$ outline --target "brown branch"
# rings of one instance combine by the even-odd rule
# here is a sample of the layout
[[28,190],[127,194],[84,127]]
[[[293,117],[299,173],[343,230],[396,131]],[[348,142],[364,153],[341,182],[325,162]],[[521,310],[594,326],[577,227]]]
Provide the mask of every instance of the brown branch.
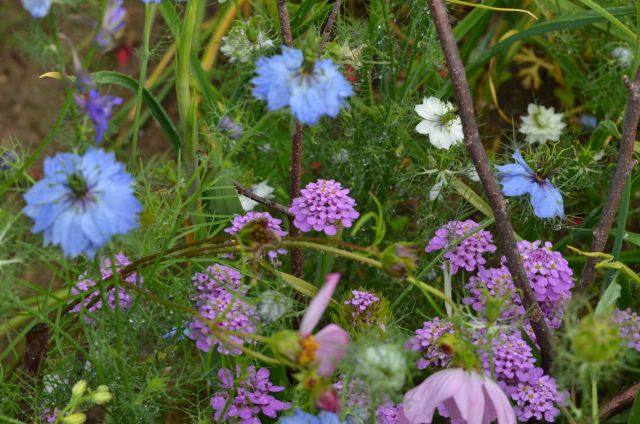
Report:
[[277,3],[278,14],[280,22],[280,26],[282,34],[283,39],[285,43],[288,47],[292,47],[293,43],[292,33],[291,32],[290,21],[287,6],[287,0],[278,0]]
[[[635,80],[631,82],[625,75],[624,82],[628,90],[628,99],[624,118],[619,150],[618,162],[601,216],[599,223],[593,232],[593,237],[590,252],[603,252],[615,218],[617,214],[622,193],[634,166],[636,162],[633,158],[633,148],[637,133],[638,122],[640,118],[640,71],[637,72]],[[588,257],[582,272],[582,277],[577,288],[579,292],[584,290],[595,280],[596,272],[595,265],[599,262],[599,258]]]
[[601,406],[599,410],[599,417],[602,422],[624,411],[633,405],[635,399],[640,387],[640,382],[638,382],[618,394]]
[[317,58],[321,58],[325,45],[328,40],[333,26],[336,20],[341,4],[341,0],[336,0],[331,11],[323,30],[319,49]]
[[464,68],[448,17],[446,8],[442,0],[428,0],[429,5],[438,33],[441,44],[452,80],[454,93],[458,104],[464,135],[464,141],[480,178],[495,217],[496,224],[502,244],[503,251],[507,259],[507,265],[517,289],[522,293],[523,304],[530,314],[530,321],[536,336],[536,341],[540,348],[542,361],[542,366],[546,373],[550,372],[552,361],[552,351],[551,334],[543,318],[542,312],[527,278],[517,246],[511,221],[507,211],[507,204],[499,189],[481,141],[469,87]]
[[241,185],[236,181],[232,182],[238,193],[250,199],[263,205],[286,215],[291,215],[287,207],[276,202],[257,195],[250,190]]

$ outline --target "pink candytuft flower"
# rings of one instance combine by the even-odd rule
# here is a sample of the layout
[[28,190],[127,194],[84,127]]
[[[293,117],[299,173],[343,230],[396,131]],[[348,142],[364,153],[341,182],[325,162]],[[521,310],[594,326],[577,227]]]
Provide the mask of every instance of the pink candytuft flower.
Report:
[[445,367],[452,361],[452,355],[444,352],[440,347],[437,340],[444,334],[454,334],[454,328],[453,323],[441,319],[437,317],[430,321],[425,321],[422,328],[415,331],[415,335],[407,342],[406,348],[421,353],[422,357],[418,359],[416,364],[418,369],[424,369],[428,367]]
[[441,370],[430,376],[421,384],[405,394],[403,404],[404,414],[409,422],[415,424],[431,424],[435,411],[441,404],[454,421],[461,424],[488,424],[495,420],[500,424],[516,424],[515,413],[506,395],[495,382],[473,371],[469,371],[459,368]]
[[472,220],[467,220],[463,222],[459,221],[451,221],[436,231],[435,236],[430,240],[428,246],[424,249],[427,253],[438,250],[444,249],[449,251],[443,254],[443,258],[447,259],[451,266],[451,271],[454,275],[461,269],[471,272],[483,266],[486,262],[482,254],[489,252],[492,253],[496,251],[496,247],[493,243],[493,237],[491,233],[485,230],[481,230],[468,237],[456,246],[451,246],[454,241],[461,238],[474,231],[480,225]]
[[300,196],[295,198],[289,211],[295,216],[294,225],[303,232],[316,231],[322,231],[327,235],[335,235],[343,227],[351,227],[354,220],[358,218],[360,214],[354,209],[355,200],[348,195],[350,190],[342,187],[340,183],[333,180],[325,180],[321,179],[316,182],[309,183],[301,192]]
[[313,336],[312,333],[325,311],[340,279],[340,274],[334,273],[326,276],[326,282],[311,302],[300,324],[299,334],[302,338],[300,343],[302,350],[299,361],[302,366],[308,363],[318,364],[317,374],[323,377],[329,377],[335,370],[336,364],[345,356],[350,337],[347,332],[336,324],[329,324]]
[[[267,212],[256,212],[250,211],[243,215],[236,215],[231,221],[231,226],[225,229],[224,231],[229,234],[234,235],[238,234],[243,227],[249,223],[254,221],[261,220],[264,222],[266,229],[272,231],[276,236],[281,237],[286,236],[287,232],[281,229],[282,220],[273,217]],[[275,250],[267,251],[267,255],[272,263],[278,264],[278,255],[287,253],[286,249],[279,249]]]

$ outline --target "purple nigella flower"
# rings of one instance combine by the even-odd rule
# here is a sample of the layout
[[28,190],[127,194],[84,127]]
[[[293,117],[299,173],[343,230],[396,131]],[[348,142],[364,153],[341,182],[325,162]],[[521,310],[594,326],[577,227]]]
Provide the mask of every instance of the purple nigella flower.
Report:
[[[273,231],[274,234],[279,237],[286,236],[287,232],[282,230],[281,226],[282,220],[274,218],[267,212],[256,212],[250,211],[243,215],[235,215],[231,222],[231,226],[225,229],[224,231],[229,234],[234,235],[238,234],[245,225],[253,221],[262,220],[266,223],[266,229]],[[278,249],[267,252],[268,257],[272,262],[277,263],[277,258],[279,254],[286,254],[286,249]]]
[[446,367],[451,361],[452,357],[441,350],[438,344],[438,340],[443,334],[454,334],[454,328],[452,323],[436,317],[431,321],[425,321],[422,328],[415,331],[415,335],[407,342],[406,348],[421,353],[423,357],[418,360],[416,364],[419,369],[424,369],[432,366],[439,367]]
[[531,203],[533,207],[535,215],[540,218],[552,218],[556,216],[564,217],[563,199],[559,190],[550,182],[548,178],[544,179],[536,174],[532,170],[524,160],[518,150],[512,156],[517,163],[500,166],[496,166],[502,185],[502,191],[505,196],[518,196],[529,194]]
[[615,309],[610,320],[620,325],[620,333],[623,338],[627,340],[628,344],[628,347],[640,352],[640,316],[629,308],[623,311]]
[[92,89],[87,93],[76,94],[74,98],[77,105],[82,111],[86,113],[94,125],[95,129],[95,138],[97,143],[100,143],[104,135],[108,129],[108,121],[111,116],[113,107],[123,103],[123,98],[106,95],[100,95],[97,91]]
[[198,299],[203,301],[219,295],[227,291],[235,293],[242,294],[246,291],[242,285],[242,274],[238,271],[228,266],[217,264],[207,267],[206,272],[200,272],[193,275],[192,280],[198,292]]
[[122,6],[123,0],[109,0],[103,18],[101,27],[95,39],[96,44],[105,51],[112,50],[115,44],[114,39],[117,33],[123,29],[125,24],[126,11]]
[[138,214],[143,208],[133,193],[134,181],[123,165],[117,162],[113,153],[107,153],[100,149],[91,149],[82,156],[68,153],[60,153],[53,157],[47,157],[44,161],[44,176],[23,196],[27,204],[22,211],[34,221],[33,233],[44,233],[44,245],[60,245],[65,255],[73,258],[83,253],[91,257],[116,234],[125,234],[138,226]]
[[472,220],[467,220],[463,222],[459,221],[451,221],[436,231],[435,236],[430,241],[425,250],[428,253],[437,250],[449,250],[442,256],[450,262],[452,274],[456,274],[461,267],[470,272],[482,267],[486,262],[483,256],[484,252],[496,252],[496,247],[493,243],[493,238],[491,233],[485,230],[481,230],[468,237],[456,246],[451,246],[454,241],[461,238],[474,231],[480,225]]
[[374,294],[366,291],[352,290],[352,297],[343,302],[346,305],[350,305],[352,310],[351,315],[354,320],[360,321],[369,324],[371,321],[371,317],[372,311],[367,309],[375,303],[380,301],[380,298]]
[[292,205],[289,211],[295,216],[294,225],[303,232],[308,232],[312,230],[321,231],[330,236],[335,235],[341,227],[351,227],[354,220],[358,218],[360,214],[354,209],[355,200],[348,195],[350,190],[342,188],[341,184],[333,180],[325,180],[321,179],[316,182],[309,183],[301,192],[300,196],[293,199]]
[[540,421],[554,422],[560,411],[555,405],[564,405],[565,399],[563,395],[558,392],[556,382],[552,377],[544,375],[541,368],[534,368],[525,373],[522,373],[518,376],[521,381],[518,385],[510,389],[510,395],[516,405],[517,418],[521,421],[535,420]]
[[196,341],[196,347],[205,352],[210,352],[213,346],[217,346],[217,351],[225,355],[240,355],[242,350],[227,343],[212,331],[211,326],[219,330],[226,340],[230,340],[236,345],[241,345],[245,343],[253,343],[252,339],[242,337],[242,333],[250,334],[255,332],[256,328],[255,323],[258,319],[255,308],[225,290],[217,295],[209,297],[199,308],[199,313],[208,321],[206,322],[196,319],[189,323],[189,337]]
[[35,18],[42,18],[48,15],[51,5],[51,0],[22,0],[22,4],[25,9]]
[[290,404],[276,399],[271,393],[281,392],[285,387],[273,385],[269,379],[270,373],[268,369],[262,368],[256,370],[254,366],[248,366],[245,376],[241,379],[242,372],[241,367],[237,366],[235,378],[231,370],[227,368],[223,368],[218,371],[220,381],[219,385],[222,390],[214,394],[210,401],[215,413],[214,418],[215,422],[236,422],[240,424],[258,424],[262,422],[258,415],[262,414],[270,418],[277,418],[278,412],[290,409]]
[[346,106],[346,98],[353,95],[353,89],[341,73],[336,65],[331,59],[323,60],[317,60],[310,68],[305,64],[303,54],[300,50],[283,46],[281,54],[270,57],[262,57],[257,62],[257,76],[250,81],[254,84],[253,95],[258,99],[267,101],[268,110],[272,111],[289,106],[294,116],[304,124],[315,125],[324,114],[335,118],[341,109]]
[[[94,312],[102,308],[103,305],[99,290],[95,290],[72,308],[69,312],[80,313],[84,307],[88,307],[87,311]],[[71,291],[73,295],[80,295],[96,286],[96,282],[88,278],[86,272],[78,277],[78,281]],[[110,257],[104,257],[101,260],[100,272],[102,281],[112,276],[113,268]],[[119,307],[123,310],[130,308],[132,301],[130,295],[122,288],[118,288],[117,293]],[[130,259],[122,253],[114,255],[116,271],[120,271],[124,267],[132,263]],[[139,286],[143,284],[144,280],[140,275],[139,279],[137,273],[133,272],[125,278],[124,282],[133,285]],[[109,292],[107,298],[109,307],[114,310],[116,306],[116,288],[114,287]]]
[[471,277],[465,287],[469,290],[469,296],[463,299],[463,303],[471,306],[475,311],[484,313],[488,299],[486,295],[487,291],[491,297],[503,300],[505,302],[501,310],[500,318],[505,319],[519,318],[526,313],[507,267],[503,265],[501,268],[480,268],[476,276]]

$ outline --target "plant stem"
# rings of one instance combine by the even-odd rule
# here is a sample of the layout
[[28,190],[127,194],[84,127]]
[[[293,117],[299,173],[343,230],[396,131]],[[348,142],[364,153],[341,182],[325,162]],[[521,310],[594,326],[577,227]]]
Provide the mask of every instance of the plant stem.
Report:
[[612,398],[599,408],[599,419],[603,422],[632,406],[640,388],[640,382],[637,382]]
[[332,10],[323,29],[320,45],[317,57],[320,58],[324,50],[325,45],[330,35],[333,26],[336,20],[338,12],[339,12],[341,4],[341,0],[335,0]]
[[598,424],[599,420],[598,409],[598,400],[597,381],[596,370],[591,370],[591,387],[592,419],[592,424]]
[[450,74],[452,79],[453,89],[458,105],[464,133],[464,141],[476,168],[494,214],[499,235],[502,242],[503,251],[507,260],[507,265],[516,287],[522,294],[523,304],[530,314],[530,321],[540,348],[543,368],[547,374],[551,371],[553,345],[552,347],[550,332],[543,318],[542,312],[527,278],[517,246],[512,224],[508,214],[506,202],[500,191],[490,166],[489,161],[481,141],[470,91],[464,68],[448,17],[446,8],[442,0],[427,0],[434,20]]
[[[447,297],[452,298],[452,279],[451,266],[449,261],[443,267],[444,293]],[[445,302],[445,308],[449,319],[452,315],[452,308],[449,303]]]
[[146,81],[149,54],[150,34],[154,16],[155,14],[155,4],[151,3],[145,3],[145,17],[143,35],[143,46],[140,59],[141,63],[135,109],[135,116],[133,126],[132,155],[131,162],[135,164],[135,159],[137,155],[137,150],[139,135],[139,131],[143,93]]
[[257,195],[250,190],[242,186],[237,181],[233,181],[234,186],[238,192],[240,194],[265,206],[275,210],[286,215],[291,215],[287,207],[276,202],[262,197]]

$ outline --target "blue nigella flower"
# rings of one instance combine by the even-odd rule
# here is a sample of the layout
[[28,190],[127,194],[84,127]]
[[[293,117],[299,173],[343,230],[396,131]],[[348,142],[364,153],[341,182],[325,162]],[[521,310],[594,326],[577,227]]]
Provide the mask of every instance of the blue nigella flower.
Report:
[[114,37],[124,27],[125,23],[126,11],[122,6],[123,0],[109,0],[107,7],[104,14],[100,30],[96,36],[95,41],[104,51],[110,50],[115,46]]
[[108,121],[111,116],[113,107],[123,103],[123,98],[106,95],[100,95],[97,91],[92,89],[87,93],[77,94],[74,98],[76,103],[81,110],[87,113],[95,128],[95,140],[99,144],[108,128]]
[[51,0],[22,0],[23,7],[35,18],[42,18],[48,15],[50,8],[51,4]]
[[44,177],[33,186],[24,196],[26,204],[23,212],[34,221],[32,233],[43,233],[44,245],[60,245],[65,255],[72,258],[83,253],[91,257],[116,234],[125,234],[138,226],[138,214],[143,208],[134,195],[134,180],[126,171],[125,166],[116,161],[114,153],[105,153],[102,149],[91,149],[82,156],[69,153],[60,153],[53,157],[47,157],[44,162]]
[[322,411],[319,415],[315,416],[297,409],[294,415],[289,416],[280,418],[279,423],[282,424],[344,424],[345,422],[341,421],[337,415],[326,411]]
[[550,182],[548,178],[544,179],[534,173],[522,157],[518,150],[512,156],[516,161],[516,163],[496,167],[499,171],[498,175],[501,179],[502,191],[505,196],[520,196],[526,194],[530,194],[530,200],[534,210],[534,214],[540,218],[551,218],[564,215],[563,200],[562,196],[559,190]]
[[254,84],[253,94],[256,98],[267,101],[268,110],[272,111],[289,106],[294,116],[304,124],[315,125],[322,115],[336,117],[341,109],[346,106],[346,98],[354,94],[351,86],[340,72],[337,65],[331,59],[315,61],[311,70],[305,68],[303,54],[300,50],[283,46],[281,55],[260,58],[257,62],[257,76],[250,81]]

